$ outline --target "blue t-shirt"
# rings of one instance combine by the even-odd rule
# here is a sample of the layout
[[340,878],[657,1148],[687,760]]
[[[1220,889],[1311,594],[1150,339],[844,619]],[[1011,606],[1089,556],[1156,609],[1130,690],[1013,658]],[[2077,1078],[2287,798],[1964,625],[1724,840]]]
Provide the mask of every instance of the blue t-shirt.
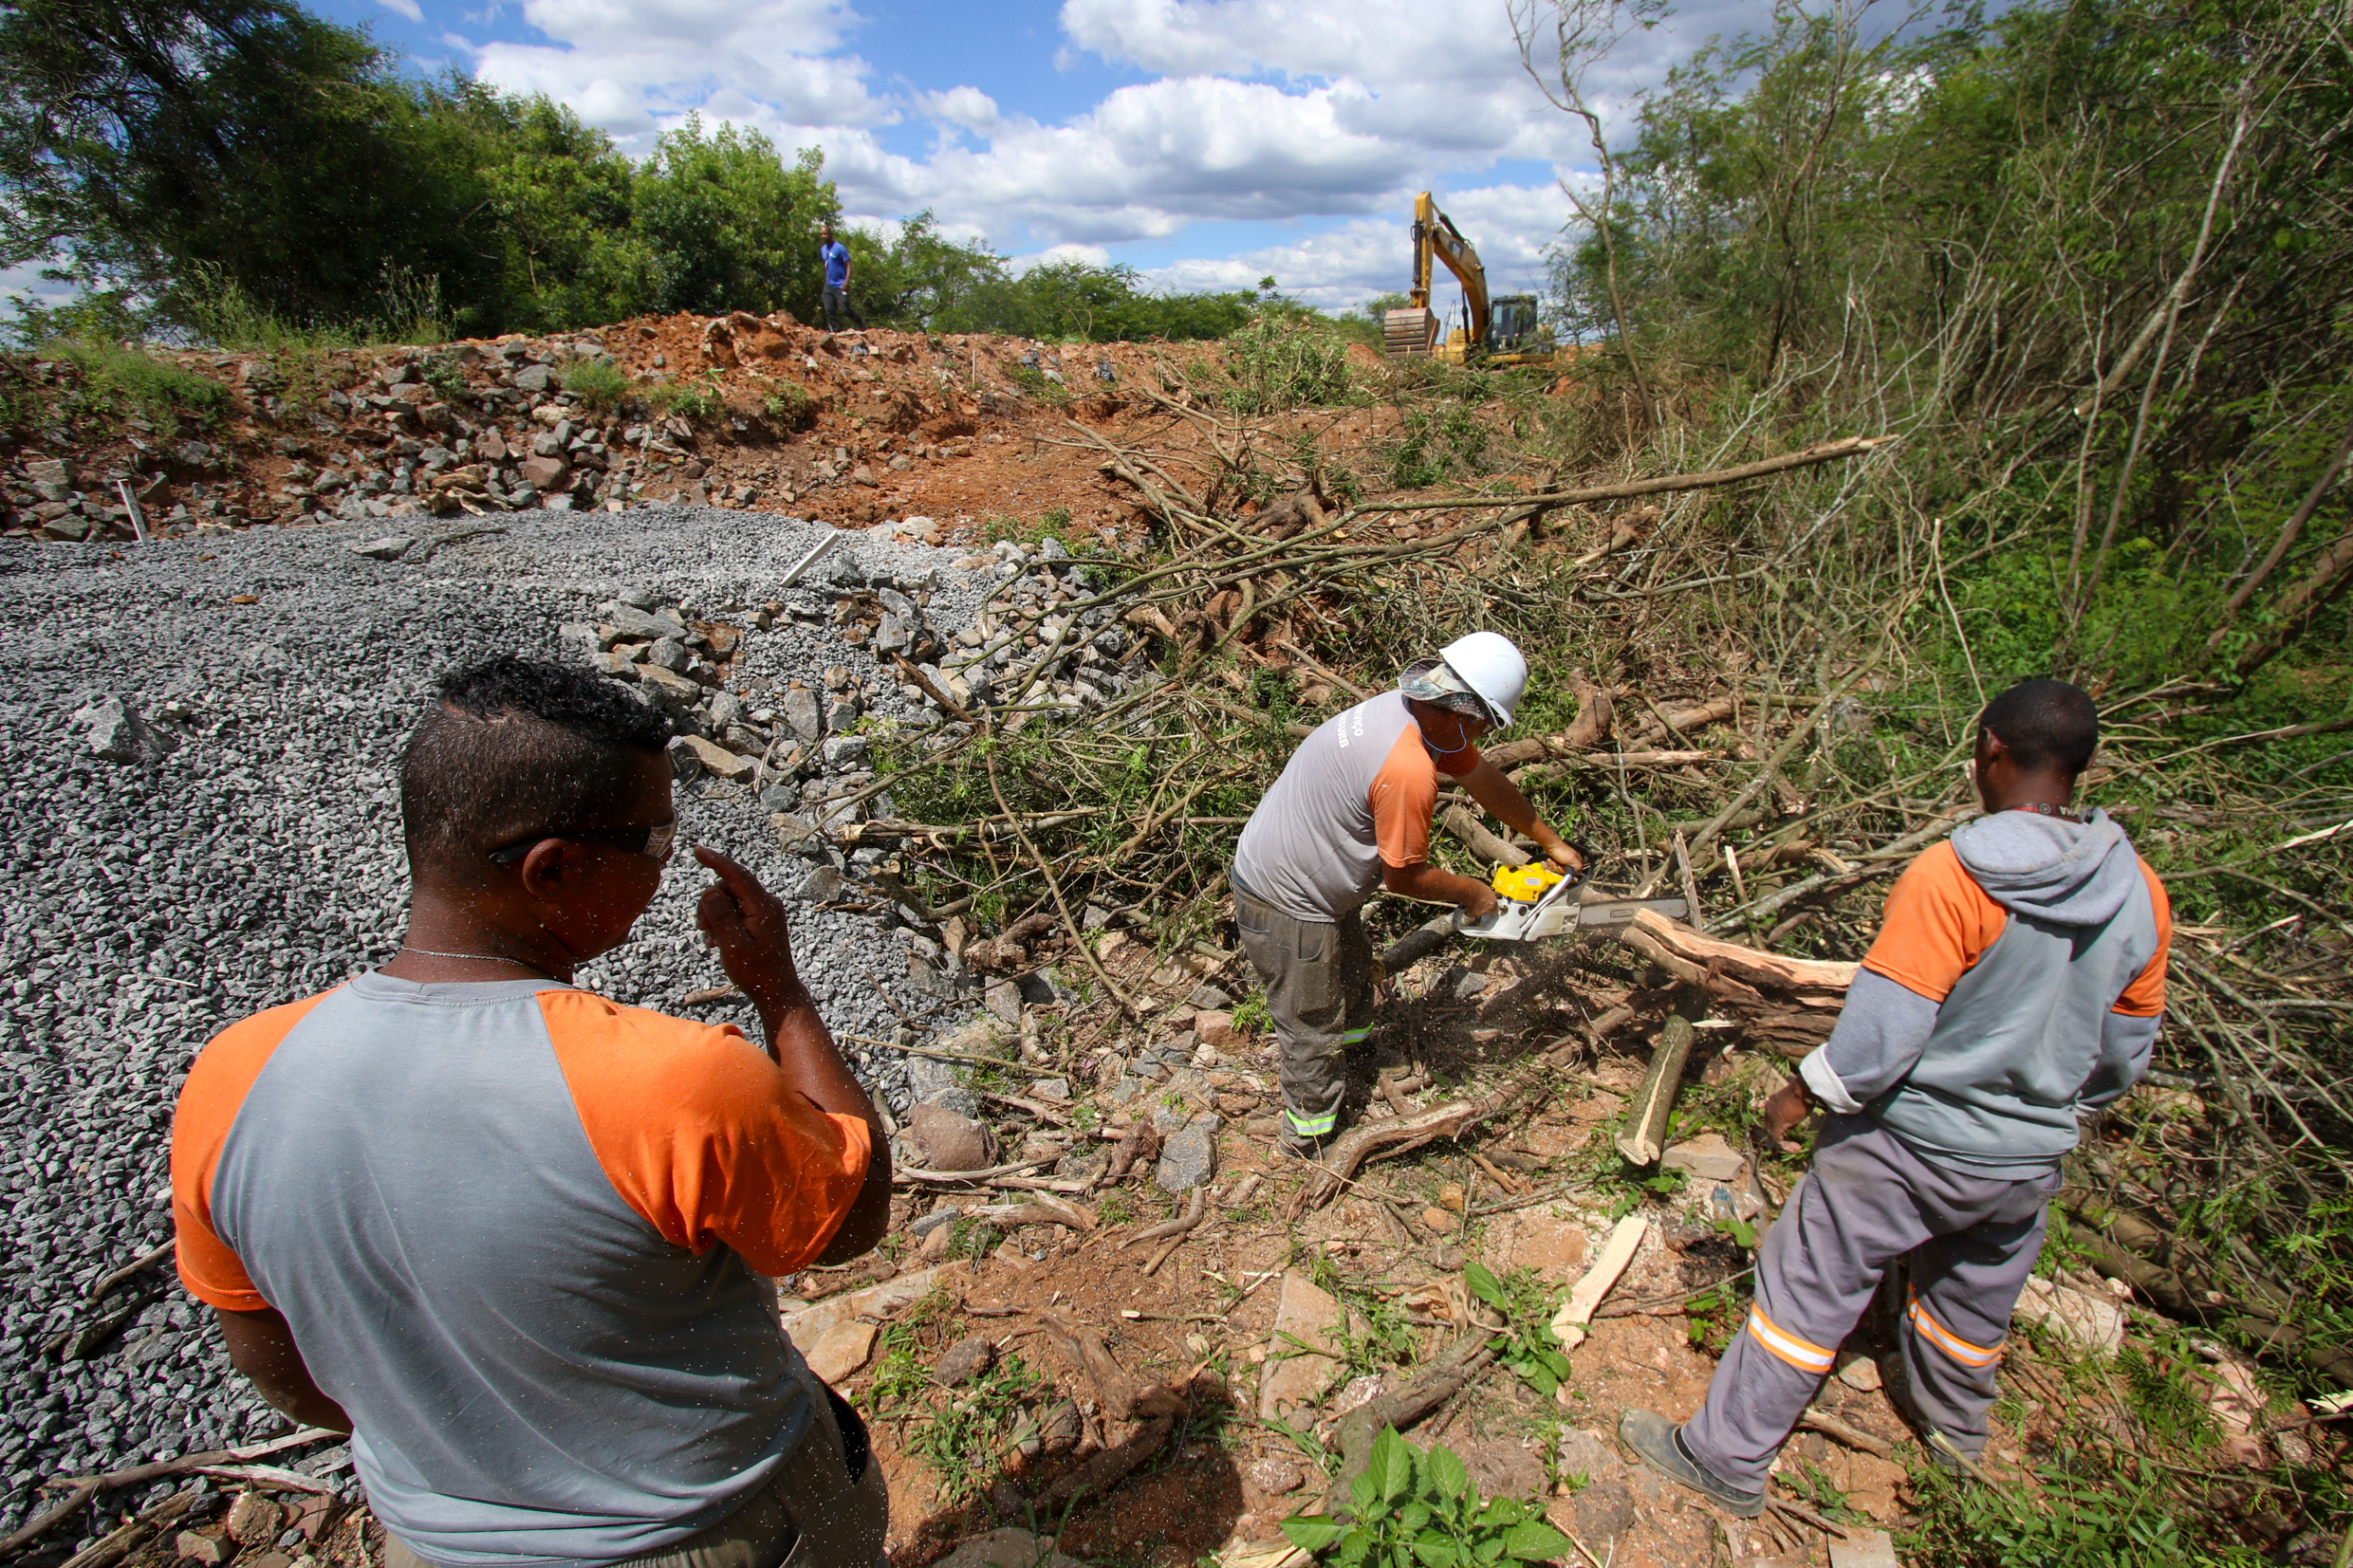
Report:
[[838,241],[820,246],[820,253],[824,268],[824,285],[828,287],[840,287],[845,285],[850,266],[850,255],[845,246]]

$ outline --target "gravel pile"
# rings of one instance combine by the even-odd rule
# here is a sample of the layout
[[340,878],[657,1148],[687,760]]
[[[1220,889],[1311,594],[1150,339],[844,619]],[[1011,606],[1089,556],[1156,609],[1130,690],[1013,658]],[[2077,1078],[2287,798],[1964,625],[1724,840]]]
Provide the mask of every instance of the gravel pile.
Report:
[[[506,531],[436,545],[437,524],[395,557],[362,526],[115,546],[0,544],[0,753],[8,854],[0,864],[0,1532],[30,1513],[38,1481],[250,1440],[282,1422],[231,1373],[203,1312],[160,1266],[94,1307],[91,1285],[169,1238],[167,1148],[171,1108],[190,1060],[210,1036],[242,1015],[327,988],[393,951],[404,909],[397,784],[398,751],[429,684],[451,664],[503,650],[607,661],[701,731],[676,794],[684,837],[731,853],[793,898],[800,966],[836,1034],[915,1042],[901,1017],[951,1027],[969,1010],[968,979],[901,907],[857,890],[862,865],[811,836],[787,854],[771,817],[822,822],[873,764],[846,725],[937,724],[929,701],[886,675],[873,650],[891,641],[947,663],[1006,655],[971,632],[985,588],[1048,609],[1078,569],[1003,547],[996,558],[846,534],[795,589],[777,584],[825,528],[765,514],[671,507],[621,513],[518,513],[495,519]],[[691,925],[701,873],[681,859],[627,947],[581,973],[582,983],[622,1001],[676,1009],[683,995],[724,980]],[[1125,682],[1091,640],[1071,645],[1047,687],[1084,708]],[[852,1043],[853,1060],[897,1115],[909,1109],[906,1060],[886,1046]],[[740,647],[638,635],[662,619],[741,628]],[[860,588],[880,624],[836,626],[844,595]],[[131,1318],[102,1346],[73,1341],[126,1307]],[[728,652],[725,693],[686,681],[716,678],[715,655]],[[700,1015],[757,1025],[723,1003]],[[339,1449],[304,1462],[330,1472],[345,1460]],[[866,913],[819,906],[873,899]]]

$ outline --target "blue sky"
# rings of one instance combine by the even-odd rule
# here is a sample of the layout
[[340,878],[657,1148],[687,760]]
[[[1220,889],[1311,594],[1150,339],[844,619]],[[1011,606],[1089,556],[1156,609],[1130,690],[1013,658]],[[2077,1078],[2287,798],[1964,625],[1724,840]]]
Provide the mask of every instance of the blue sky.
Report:
[[[851,220],[881,225],[929,208],[953,233],[984,237],[1017,260],[1064,254],[1133,265],[1165,288],[1244,288],[1271,274],[1288,294],[1333,310],[1407,285],[1412,198],[1427,187],[1482,253],[1494,292],[1542,287],[1546,254],[1571,214],[1559,182],[1584,180],[1593,160],[1582,125],[1547,102],[1522,66],[1510,18],[1534,0],[307,0],[330,18],[365,27],[424,72],[453,68],[510,90],[548,93],[639,156],[689,111],[759,129],[787,149],[820,145]],[[1586,80],[1606,113],[1711,36],[1769,22],[1766,0],[1692,0],[1654,32],[1632,32]]]

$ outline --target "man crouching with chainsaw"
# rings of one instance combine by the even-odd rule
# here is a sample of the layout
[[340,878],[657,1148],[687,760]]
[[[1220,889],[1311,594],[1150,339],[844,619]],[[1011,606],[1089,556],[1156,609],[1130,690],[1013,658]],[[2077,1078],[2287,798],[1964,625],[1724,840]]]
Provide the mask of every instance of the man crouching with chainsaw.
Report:
[[1480,631],[1408,666],[1394,692],[1375,696],[1322,724],[1303,742],[1241,834],[1232,877],[1241,944],[1263,979],[1280,1046],[1285,1148],[1314,1159],[1337,1130],[1344,1095],[1343,1054],[1370,1036],[1376,964],[1358,910],[1380,887],[1408,898],[1458,905],[1472,921],[1494,913],[1498,896],[1491,885],[1431,865],[1428,849],[1441,774],[1462,786],[1487,812],[1534,841],[1553,867],[1581,872],[1583,857],[1544,821],[1525,796],[1476,749],[1480,736],[1509,725],[1526,686],[1529,666],[1516,646],[1498,634]]

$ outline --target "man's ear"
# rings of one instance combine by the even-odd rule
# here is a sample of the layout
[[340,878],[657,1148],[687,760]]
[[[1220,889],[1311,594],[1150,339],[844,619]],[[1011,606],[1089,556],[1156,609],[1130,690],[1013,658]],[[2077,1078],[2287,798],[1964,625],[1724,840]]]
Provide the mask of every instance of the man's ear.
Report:
[[537,841],[517,868],[523,890],[529,896],[547,903],[560,903],[577,888],[586,856],[584,847],[572,841],[551,838]]

